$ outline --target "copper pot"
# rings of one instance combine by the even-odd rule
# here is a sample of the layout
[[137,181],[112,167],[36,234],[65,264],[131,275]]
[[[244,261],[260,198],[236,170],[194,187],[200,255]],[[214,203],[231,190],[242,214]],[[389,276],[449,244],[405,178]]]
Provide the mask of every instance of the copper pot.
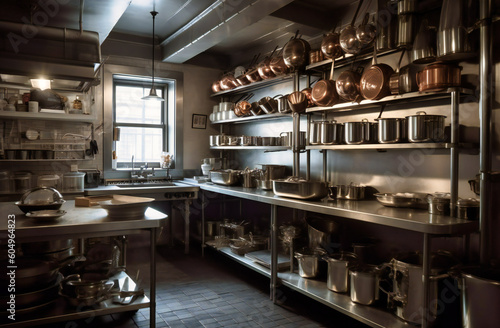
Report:
[[360,84],[361,76],[356,72],[352,70],[346,70],[340,74],[336,82],[336,88],[339,95],[344,99],[348,101],[361,101],[362,98],[360,94]]
[[306,41],[300,38],[297,38],[298,30],[295,37],[291,40],[284,46],[283,55],[284,60],[287,65],[291,67],[301,67],[307,63],[307,58],[308,54],[311,49],[310,44]]
[[240,86],[241,84],[241,86],[250,84],[251,82],[246,75],[246,73],[244,73],[236,77],[236,81],[237,81]]
[[313,107],[314,105],[314,103],[312,97],[312,88],[306,88],[301,91],[306,97],[307,101],[307,107]]
[[269,66],[271,70],[276,76],[286,74],[289,72],[289,68],[286,64],[284,60],[282,55],[279,55],[271,59]]
[[374,64],[364,71],[360,81],[360,91],[362,96],[367,99],[372,100],[377,100],[391,94],[390,83],[390,79],[394,71],[389,65],[385,64]]
[[239,84],[235,78],[233,74],[227,73],[229,74],[224,75],[220,82],[221,89],[224,90],[228,90],[236,88]]
[[330,75],[330,80],[325,79],[318,81],[314,86],[312,90],[312,99],[314,103],[318,106],[329,107],[334,105],[339,102],[340,99],[336,89],[334,78],[334,60],[332,60],[331,70]]
[[254,69],[250,69],[246,74],[247,79],[251,82],[257,82],[262,80],[262,79],[259,74],[257,69],[253,68]]
[[258,64],[257,69],[259,76],[263,79],[267,79],[272,78],[276,76],[273,72],[270,67],[270,60],[272,60],[268,57],[265,58],[265,59]]
[[461,71],[462,67],[452,63],[436,62],[425,67],[424,70],[417,73],[417,83],[419,87],[419,92],[428,91],[439,91],[444,90],[451,87],[456,87],[460,86],[461,82]]
[[325,57],[328,58],[333,59],[337,58],[341,56],[343,52],[341,46],[340,47],[339,33],[329,33],[323,37],[321,45],[321,50]]
[[218,81],[214,81],[212,85],[212,91],[215,93],[220,92],[222,90],[220,84],[220,80],[216,80]]

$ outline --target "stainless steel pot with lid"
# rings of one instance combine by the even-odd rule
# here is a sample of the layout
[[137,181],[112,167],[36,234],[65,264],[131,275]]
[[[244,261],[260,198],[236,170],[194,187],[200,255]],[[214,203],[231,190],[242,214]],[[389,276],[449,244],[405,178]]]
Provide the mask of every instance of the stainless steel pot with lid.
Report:
[[378,130],[378,143],[395,143],[402,142],[406,140],[406,120],[403,118],[380,118],[376,119],[379,123]]
[[344,125],[342,123],[338,123],[334,120],[330,121],[322,121],[320,125],[320,143],[324,145],[341,144],[343,140],[343,129]]
[[314,278],[320,275],[320,264],[321,256],[325,254],[325,252],[321,250],[317,249],[304,249],[299,251],[296,251],[294,255],[298,262],[299,266],[299,275],[304,278]]
[[328,256],[324,256],[323,259],[327,261],[328,265],[327,288],[335,292],[343,293],[349,291],[349,270],[355,266],[356,266],[358,262],[357,257],[354,253],[345,252],[341,252]]
[[441,142],[445,140],[445,120],[446,116],[440,115],[429,115],[423,111],[419,111],[415,115],[407,116],[406,119],[408,123],[408,140],[411,142]]
[[344,123],[345,129],[345,139],[346,144],[361,144],[372,143],[377,142],[378,130],[378,123],[370,122],[366,119],[361,120],[363,121],[349,122]]

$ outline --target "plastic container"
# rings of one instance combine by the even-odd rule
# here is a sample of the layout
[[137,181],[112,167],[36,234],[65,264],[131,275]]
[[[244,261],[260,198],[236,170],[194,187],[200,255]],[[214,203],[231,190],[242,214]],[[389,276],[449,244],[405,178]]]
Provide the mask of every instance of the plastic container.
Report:
[[81,172],[68,172],[63,175],[63,191],[68,192],[83,192],[84,190],[84,179],[85,173]]
[[29,172],[15,172],[13,177],[14,191],[15,192],[21,192],[23,193],[27,191],[32,188],[32,174]]
[[60,177],[57,175],[42,175],[38,177],[37,182],[37,186],[40,187],[52,187],[56,189],[60,189],[60,182],[61,184]]

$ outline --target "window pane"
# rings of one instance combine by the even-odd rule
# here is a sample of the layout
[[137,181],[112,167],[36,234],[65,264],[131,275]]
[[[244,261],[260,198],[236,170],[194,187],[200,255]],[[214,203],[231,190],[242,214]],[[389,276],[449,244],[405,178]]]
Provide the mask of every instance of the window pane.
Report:
[[116,142],[117,162],[130,162],[133,154],[135,162],[161,162],[161,154],[163,150],[163,145],[162,128],[146,128],[124,127],[120,127],[120,141]]
[[[116,88],[116,98],[115,121],[119,123],[135,123],[158,124],[162,123],[161,111],[163,106],[162,102],[152,101],[145,101],[141,99],[144,96],[149,94],[149,89],[141,87],[117,85]],[[162,90],[157,88],[157,94],[162,98]]]

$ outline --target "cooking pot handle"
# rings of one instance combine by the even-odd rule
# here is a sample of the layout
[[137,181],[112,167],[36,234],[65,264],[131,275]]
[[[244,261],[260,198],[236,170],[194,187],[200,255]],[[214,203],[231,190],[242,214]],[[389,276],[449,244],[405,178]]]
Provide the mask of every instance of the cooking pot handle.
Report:
[[420,115],[426,115],[426,112],[424,111],[419,111],[415,114]]
[[419,79],[420,74],[424,71],[419,71],[421,72],[417,72],[416,77],[416,82],[419,87],[421,83],[420,82],[420,77]]

